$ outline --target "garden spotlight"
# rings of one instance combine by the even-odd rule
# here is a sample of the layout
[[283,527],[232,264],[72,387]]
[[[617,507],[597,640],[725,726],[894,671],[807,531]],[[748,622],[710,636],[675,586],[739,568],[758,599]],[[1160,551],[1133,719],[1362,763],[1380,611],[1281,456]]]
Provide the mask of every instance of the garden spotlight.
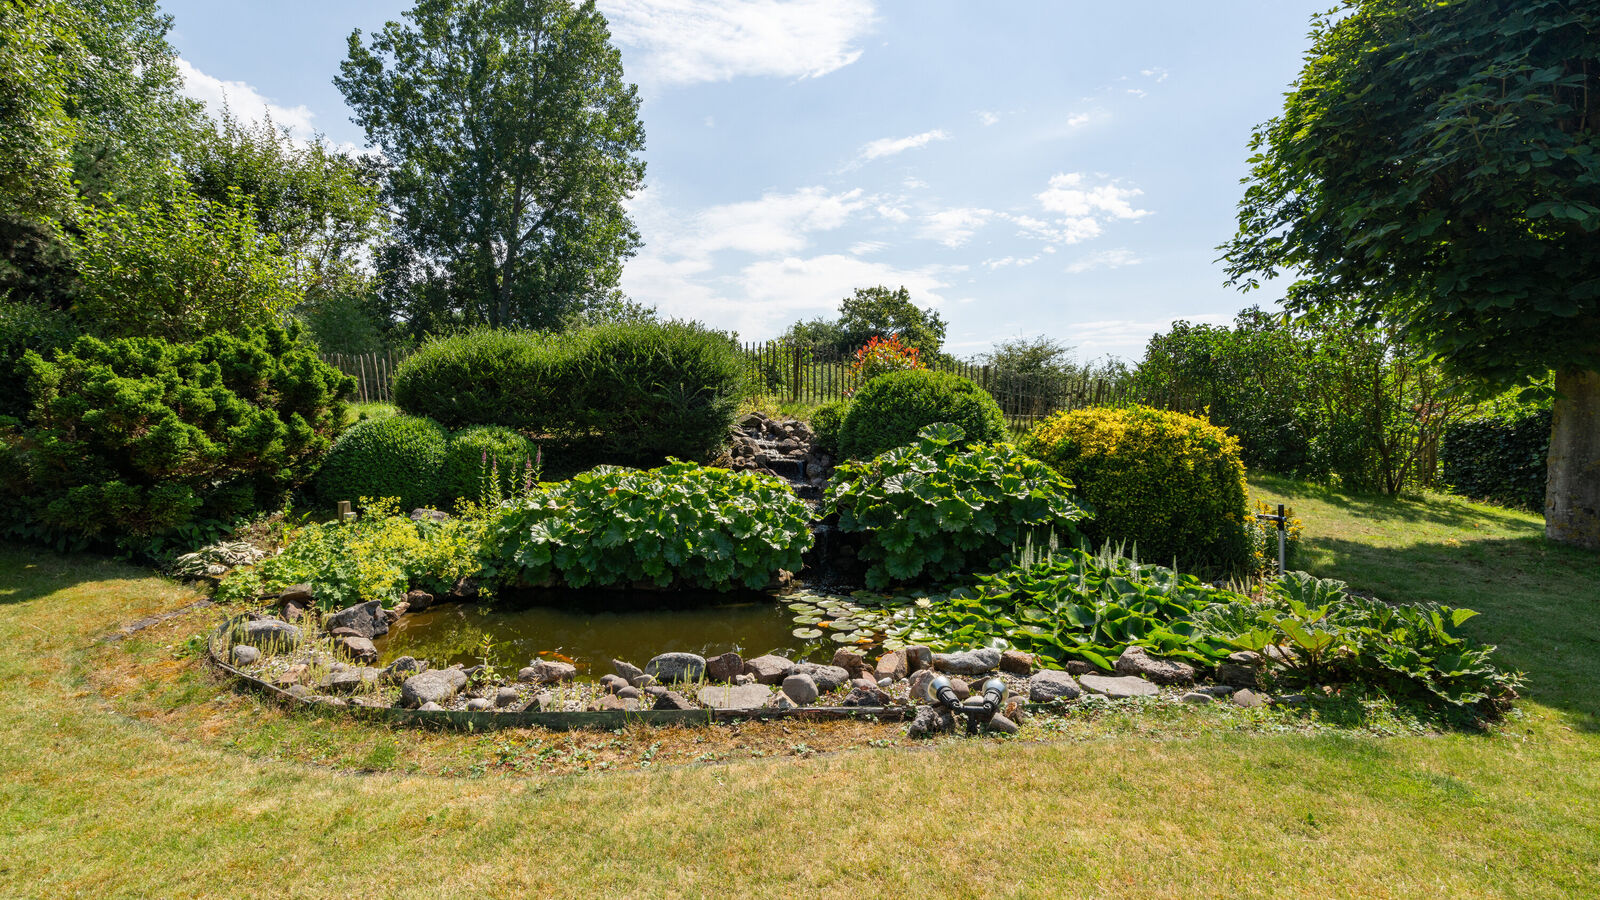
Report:
[[926,689],[927,699],[945,708],[954,715],[959,714],[966,718],[968,734],[974,734],[983,726],[988,724],[1002,708],[1009,695],[1009,690],[1004,681],[997,677],[989,679],[983,686],[981,696],[965,703],[960,700],[947,677],[940,675],[931,680]]

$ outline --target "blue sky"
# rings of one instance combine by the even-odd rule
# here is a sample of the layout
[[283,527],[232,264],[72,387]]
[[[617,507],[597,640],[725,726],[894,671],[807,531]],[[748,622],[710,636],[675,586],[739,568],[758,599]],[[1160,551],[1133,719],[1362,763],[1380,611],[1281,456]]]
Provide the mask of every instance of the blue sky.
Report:
[[[854,286],[903,285],[950,321],[947,350],[962,356],[983,352],[999,339],[1046,334],[1075,347],[1080,358],[1140,357],[1146,338],[1175,319],[1226,322],[1242,306],[1275,298],[1226,289],[1214,248],[1231,234],[1251,127],[1275,114],[1299,66],[1311,14],[1328,3],[1279,0],[976,3],[944,0],[602,0],[629,77],[640,86],[647,139],[647,188],[630,203],[645,245],[625,269],[623,288],[634,299],[756,339],[774,336],[796,319],[830,314]],[[336,144],[365,145],[333,83],[351,29],[369,33],[410,7],[408,2],[166,0],[190,93],[253,117],[265,111],[301,136],[320,131]]]

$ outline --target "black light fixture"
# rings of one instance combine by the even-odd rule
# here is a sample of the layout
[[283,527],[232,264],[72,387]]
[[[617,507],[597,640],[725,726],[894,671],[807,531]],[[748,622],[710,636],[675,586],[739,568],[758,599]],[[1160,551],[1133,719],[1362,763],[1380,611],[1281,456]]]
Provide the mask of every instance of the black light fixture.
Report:
[[946,676],[938,675],[930,681],[926,689],[927,699],[943,707],[954,715],[960,715],[966,718],[968,734],[976,734],[979,728],[988,724],[1001,709],[1009,695],[1009,690],[1004,681],[998,677],[992,678],[985,682],[980,696],[963,704]]

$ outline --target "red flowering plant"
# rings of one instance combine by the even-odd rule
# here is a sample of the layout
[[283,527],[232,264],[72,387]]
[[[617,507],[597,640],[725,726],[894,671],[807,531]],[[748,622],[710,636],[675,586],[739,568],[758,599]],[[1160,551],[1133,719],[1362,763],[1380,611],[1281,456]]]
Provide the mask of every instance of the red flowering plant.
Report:
[[876,376],[895,371],[927,368],[920,358],[920,349],[902,344],[898,335],[892,334],[886,338],[876,335],[855,352],[855,359],[850,368],[850,394]]

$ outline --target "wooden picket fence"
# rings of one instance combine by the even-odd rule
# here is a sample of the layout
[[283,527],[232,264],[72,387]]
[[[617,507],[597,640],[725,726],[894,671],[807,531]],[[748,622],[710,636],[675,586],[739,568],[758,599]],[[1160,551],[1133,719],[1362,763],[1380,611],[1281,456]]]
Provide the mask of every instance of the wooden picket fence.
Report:
[[320,355],[323,361],[356,379],[356,392],[352,399],[358,402],[392,402],[391,382],[396,367],[409,355],[411,351],[392,349],[384,351],[361,354],[349,354],[327,353]]

